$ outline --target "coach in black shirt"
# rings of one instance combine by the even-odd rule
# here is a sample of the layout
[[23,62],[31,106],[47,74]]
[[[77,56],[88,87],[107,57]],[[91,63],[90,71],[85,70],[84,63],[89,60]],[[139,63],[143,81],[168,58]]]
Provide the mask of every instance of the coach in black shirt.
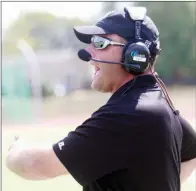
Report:
[[137,190],[146,191],[166,191],[170,191],[179,190],[180,181],[179,178],[181,157],[180,156],[182,133],[181,126],[177,116],[175,116],[161,95],[161,91],[156,83],[156,79],[150,75],[138,76],[135,82],[131,80],[116,91],[106,104],[93,114],[91,118],[86,121],[73,132],[69,133],[68,137],[63,140],[64,144],[61,151],[57,143],[54,147],[56,154],[67,169],[80,184],[84,185],[85,190],[96,190],[133,191]]
[[[20,139],[13,145],[7,158],[7,165],[10,170],[23,177],[29,179],[46,179],[70,173],[81,186],[82,184],[84,191],[180,191],[180,176],[186,179],[188,177],[183,177],[183,172],[190,168],[191,170],[188,174],[196,167],[195,163],[196,151],[196,134],[187,121],[181,117],[178,111],[176,111],[167,93],[165,86],[158,76],[154,72],[154,64],[160,51],[159,36],[158,30],[150,18],[144,14],[146,9],[126,7],[123,14],[115,12],[109,14],[93,26],[88,27],[84,26],[74,28],[74,31],[79,40],[90,45],[84,50],[79,51],[78,55],[82,60],[90,62],[95,68],[95,73],[93,77],[92,89],[102,92],[111,92],[112,95],[107,103],[94,112],[90,118],[85,121],[73,131],[68,134],[64,139],[57,142],[52,147],[44,148],[33,148],[20,149]],[[25,162],[28,158],[31,162]],[[140,11],[142,14],[136,14]]]

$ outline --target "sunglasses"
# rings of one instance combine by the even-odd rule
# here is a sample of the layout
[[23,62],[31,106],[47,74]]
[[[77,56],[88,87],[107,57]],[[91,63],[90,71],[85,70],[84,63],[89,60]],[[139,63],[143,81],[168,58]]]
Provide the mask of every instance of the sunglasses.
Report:
[[112,41],[111,39],[99,36],[94,36],[91,38],[91,42],[95,48],[96,49],[104,49],[110,45],[116,46],[120,46],[122,47],[126,45],[124,44]]

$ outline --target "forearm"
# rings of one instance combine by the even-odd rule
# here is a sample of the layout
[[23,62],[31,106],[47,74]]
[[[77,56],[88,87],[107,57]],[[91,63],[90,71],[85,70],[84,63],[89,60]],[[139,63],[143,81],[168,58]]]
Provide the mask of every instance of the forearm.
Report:
[[47,179],[43,175],[37,172],[35,172],[36,159],[31,149],[27,150],[23,149],[20,150],[12,149],[9,153],[6,159],[6,165],[9,170],[21,177],[30,180],[36,180]]
[[195,159],[181,163],[181,172],[180,176],[181,180],[181,183],[185,182],[190,176],[196,168],[196,157]]
[[32,180],[42,180],[54,178],[58,176],[65,175],[69,174],[68,173],[67,169],[66,169],[57,157],[55,153],[51,144],[47,144],[43,145],[43,144],[32,143],[20,139],[15,142],[9,149],[8,156],[7,154],[6,161],[6,165],[9,170],[21,177],[25,179]]

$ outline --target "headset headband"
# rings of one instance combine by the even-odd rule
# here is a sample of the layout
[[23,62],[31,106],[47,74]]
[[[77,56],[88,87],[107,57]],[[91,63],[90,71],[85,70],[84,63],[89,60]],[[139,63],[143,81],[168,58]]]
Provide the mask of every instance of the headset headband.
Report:
[[[146,7],[136,7],[127,5],[127,6],[124,7],[125,15],[125,17],[127,17],[132,20],[135,21],[135,40],[137,40],[141,41],[142,40],[141,35],[141,26],[144,19],[146,15],[147,11]],[[153,55],[159,55],[161,51],[160,47],[159,46],[159,42],[152,42],[147,40],[143,40],[144,42],[147,46],[152,54]]]

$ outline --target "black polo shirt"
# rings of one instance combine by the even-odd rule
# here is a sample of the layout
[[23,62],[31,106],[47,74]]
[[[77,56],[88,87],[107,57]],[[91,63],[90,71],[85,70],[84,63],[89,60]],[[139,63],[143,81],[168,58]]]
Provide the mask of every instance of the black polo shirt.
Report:
[[[106,104],[93,113],[91,117],[85,121],[73,131],[68,134],[65,138],[57,143],[53,147],[56,155],[76,181],[83,186],[83,191],[180,191],[180,178],[179,178],[181,158],[181,152],[183,132],[179,117],[174,114],[168,105],[159,88],[154,77],[150,75],[136,77],[136,80],[131,80],[124,85],[113,94]],[[196,136],[192,139],[186,139],[185,144],[188,144],[182,148],[185,150],[183,160],[193,157],[192,149]],[[187,131],[187,135],[194,132]],[[188,123],[184,120],[184,124]]]

